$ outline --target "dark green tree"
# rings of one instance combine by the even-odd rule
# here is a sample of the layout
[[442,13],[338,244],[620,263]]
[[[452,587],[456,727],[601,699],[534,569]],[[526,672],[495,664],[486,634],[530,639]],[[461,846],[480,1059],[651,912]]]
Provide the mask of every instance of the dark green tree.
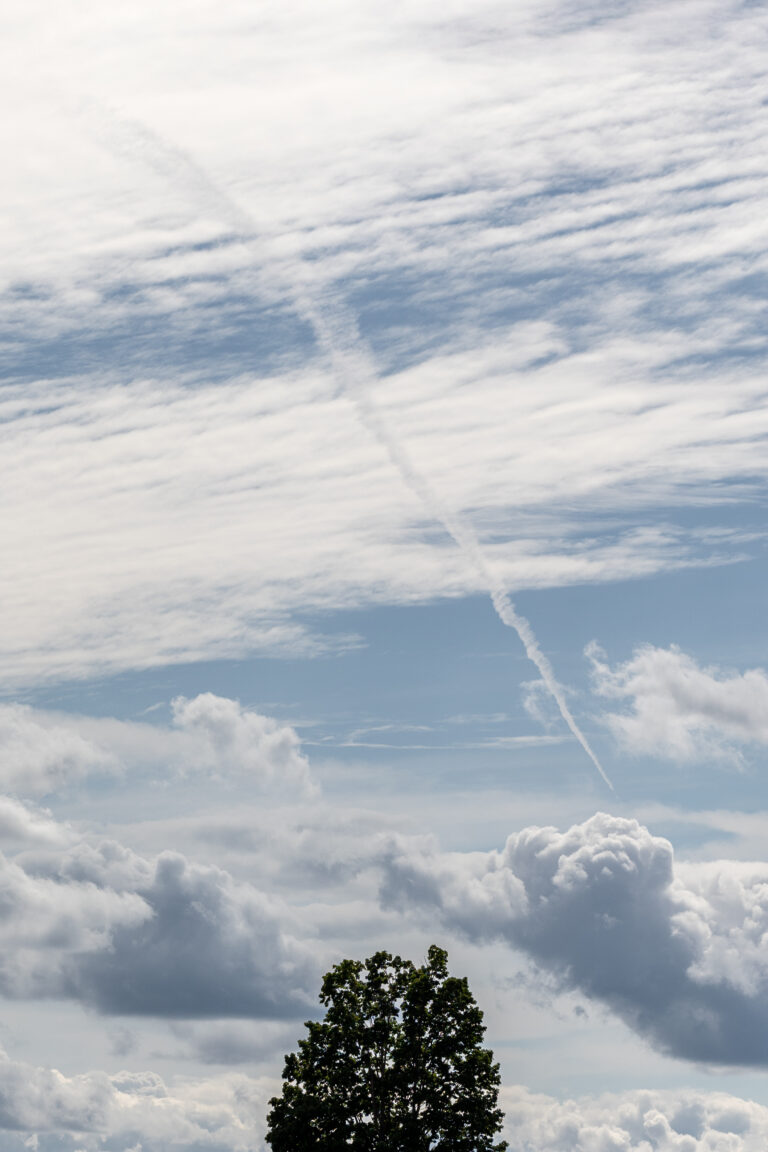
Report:
[[481,1047],[485,1031],[482,1014],[468,988],[467,979],[448,975],[446,951],[433,946],[423,967],[381,951],[365,961],[344,960],[325,975],[319,1000],[326,1009],[323,1021],[307,1021],[308,1037],[299,1041],[298,1052],[285,1057],[283,1094],[270,1100],[267,1140],[274,1152],[472,1152],[505,1152],[507,1142],[493,1142],[502,1125],[503,1114],[497,1106],[500,1078],[491,1050]]

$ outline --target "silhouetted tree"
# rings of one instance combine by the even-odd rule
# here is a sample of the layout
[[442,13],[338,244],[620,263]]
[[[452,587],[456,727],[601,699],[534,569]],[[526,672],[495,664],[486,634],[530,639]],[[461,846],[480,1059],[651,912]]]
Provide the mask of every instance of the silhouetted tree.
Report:
[[308,1036],[300,1041],[298,1052],[285,1057],[283,1094],[270,1100],[267,1141],[278,1152],[505,1152],[506,1142],[493,1142],[504,1117],[497,1105],[500,1077],[491,1051],[481,1046],[485,1030],[482,1014],[468,988],[467,979],[448,976],[446,951],[433,945],[422,968],[383,951],[364,961],[344,960],[325,975],[319,1000],[327,1010],[322,1022],[307,1021]]

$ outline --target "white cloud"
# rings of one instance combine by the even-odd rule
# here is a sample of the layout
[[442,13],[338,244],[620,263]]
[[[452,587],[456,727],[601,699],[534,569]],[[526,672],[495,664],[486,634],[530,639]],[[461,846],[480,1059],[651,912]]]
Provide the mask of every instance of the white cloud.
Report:
[[[263,1152],[267,1101],[277,1083],[233,1073],[204,1079],[165,1080],[153,1072],[93,1073],[68,1078],[55,1070],[17,1062],[2,1054],[0,1060],[0,1147],[5,1152],[20,1152],[29,1145],[29,1133],[38,1134],[39,1146],[57,1152],[73,1152],[77,1148],[123,1152],[130,1146],[164,1150],[204,1147],[230,1152]],[[760,1104],[721,1092],[673,1091],[640,1091],[563,1100],[531,1092],[520,1086],[503,1087],[500,1101],[506,1113],[505,1136],[512,1152],[657,1152],[762,1152],[768,1139],[768,1109]]]
[[[304,0],[265,6],[255,27],[246,6],[170,3],[162,19],[142,0],[130,16],[85,6],[71,21],[40,0],[12,11],[0,80],[17,112],[0,143],[16,160],[3,169],[0,197],[13,221],[0,235],[7,290],[0,298],[0,327],[20,380],[3,390],[2,488],[15,494],[0,587],[7,614],[0,650],[0,672],[7,682],[263,651],[314,653],[352,640],[313,635],[306,615],[337,607],[461,595],[479,590],[460,557],[431,539],[424,512],[353,417],[296,309],[297,283],[356,301],[383,371],[376,399],[445,503],[473,519],[495,569],[510,588],[612,579],[740,553],[742,537],[682,531],[655,510],[638,529],[636,507],[718,499],[765,482],[763,375],[749,363],[764,346],[760,296],[768,185],[759,157],[766,88],[758,35],[765,18],[755,5],[694,0],[659,21],[656,7],[627,5],[575,14],[571,3],[412,5],[386,13],[339,0],[318,11]],[[594,511],[613,513],[611,532],[595,527]],[[145,122],[158,140],[126,125],[131,118]]]
[[207,1147],[234,1152],[263,1148],[261,1141],[270,1083],[235,1073],[200,1081],[189,1079],[166,1083],[157,1074],[124,1072],[112,1077],[97,1071],[69,1078],[56,1070],[12,1061],[4,1052],[0,1055],[0,1148],[20,1150],[31,1145],[24,1138],[29,1132],[37,1135],[44,1148],[54,1136],[53,1147],[63,1151],[77,1148],[123,1150],[131,1146],[161,1149]]
[[26,706],[11,704],[0,706],[0,789],[28,795],[44,795],[93,774],[114,772],[117,767],[114,757],[106,750],[97,746],[66,724],[57,724]]
[[673,644],[668,650],[645,645],[637,649],[627,662],[611,667],[599,647],[593,643],[586,649],[592,665],[593,689],[602,697],[629,703],[625,712],[607,712],[601,718],[624,748],[635,754],[649,754],[684,761],[722,757],[739,761],[739,745],[768,744],[768,675],[761,667],[739,674],[711,666],[703,667]]
[[[296,622],[314,611],[460,595],[481,590],[476,574],[450,542],[433,539],[434,525],[377,446],[362,434],[348,402],[336,396],[333,379],[311,375],[186,388],[166,381],[107,389],[102,381],[57,386],[54,408],[47,386],[22,389],[24,409],[7,397],[2,468],[20,496],[7,532],[8,559],[0,576],[0,591],[10,608],[0,650],[0,669],[8,685],[34,678],[260,652],[315,653],[356,642],[349,636],[322,638]],[[662,501],[719,481],[762,475],[766,456],[757,416],[750,416],[754,441],[746,446],[731,411],[755,405],[762,380],[743,380],[726,393],[721,385],[619,387],[616,378],[652,367],[641,347],[604,349],[599,360],[579,355],[523,370],[505,344],[424,364],[387,381],[382,410],[446,504],[458,510],[482,509],[473,516],[490,564],[509,588],[616,579],[742,554],[751,541],[735,532],[704,536],[660,522],[594,531],[594,512],[632,508],[639,500]],[[660,450],[675,452],[680,467],[661,483],[654,461]],[[567,523],[551,510],[565,500],[575,509]],[[631,440],[622,434],[628,420],[634,425]],[[435,372],[442,385],[435,395],[431,379]],[[61,582],[53,599],[53,572]]]
[[502,1090],[502,1103],[506,1112],[505,1135],[510,1145],[510,1152],[582,1152],[762,1152],[768,1140],[768,1107],[721,1092],[668,1091],[639,1091],[588,1098],[561,1100],[532,1093],[521,1086]]
[[296,795],[309,795],[317,789],[312,780],[308,762],[301,752],[301,742],[294,729],[261,714],[244,709],[239,702],[205,692],[192,699],[177,697],[173,702],[173,724],[182,732],[190,734],[194,739],[194,752],[191,758],[192,767],[203,767],[215,774],[239,773],[258,783],[265,788],[274,787],[291,788]]
[[46,846],[63,845],[71,841],[73,834],[68,828],[54,820],[49,812],[25,804],[6,796],[0,796],[0,836],[6,844],[15,844],[19,846]]
[[504,851],[485,854],[446,854],[405,841],[396,842],[383,876],[382,899],[385,907],[431,909],[443,924],[480,943],[498,938],[525,952],[563,988],[574,989],[603,1004],[663,1052],[696,1061],[740,1065],[768,1065],[768,949],[768,864],[720,863],[686,867],[676,875],[671,844],[631,820],[599,814],[561,834],[555,828],[529,828],[509,837]]
[[[262,794],[288,792],[295,797],[316,796],[317,788],[295,729],[242,706],[238,701],[205,692],[193,698],[178,697],[171,703],[171,724],[138,722],[46,712],[19,705],[0,705],[0,787],[25,795],[52,794],[95,775],[151,771],[157,779],[205,774],[220,781],[245,780]],[[15,818],[18,832],[21,809],[7,801],[0,801],[0,818],[5,810],[7,822]],[[40,817],[36,817],[41,834]]]

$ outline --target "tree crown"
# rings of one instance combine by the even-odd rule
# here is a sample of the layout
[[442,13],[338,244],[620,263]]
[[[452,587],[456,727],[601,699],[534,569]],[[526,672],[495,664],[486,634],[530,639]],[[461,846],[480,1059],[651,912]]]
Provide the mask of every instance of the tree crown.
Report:
[[497,1106],[500,1076],[491,1051],[481,1046],[485,1031],[482,1013],[469,990],[466,979],[449,976],[446,951],[433,945],[423,967],[382,950],[364,961],[342,960],[324,976],[319,1000],[326,1010],[323,1020],[306,1022],[307,1036],[299,1041],[298,1052],[286,1056],[282,1095],[270,1101],[267,1141],[275,1152],[338,1152],[351,1149],[367,1152],[504,1152],[508,1144],[492,1141],[502,1126],[503,1114]]

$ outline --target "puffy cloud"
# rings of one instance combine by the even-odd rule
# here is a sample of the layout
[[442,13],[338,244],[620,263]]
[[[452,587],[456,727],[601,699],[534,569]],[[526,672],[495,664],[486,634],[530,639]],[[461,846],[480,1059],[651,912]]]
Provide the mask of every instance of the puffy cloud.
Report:
[[[167,1083],[153,1072],[123,1072],[112,1077],[98,1071],[69,1078],[56,1070],[16,1062],[0,1051],[0,1130],[0,1148],[5,1150],[39,1147],[66,1151],[77,1148],[123,1150],[143,1144],[157,1150],[202,1147],[238,1152],[264,1147],[260,1140],[269,1085],[264,1081],[233,1074],[202,1081],[189,1080]],[[27,1137],[30,1132],[36,1138],[31,1145]]]
[[318,791],[295,729],[242,706],[239,701],[206,693],[193,698],[178,697],[171,702],[171,724],[138,722],[46,712],[19,705],[0,706],[0,788],[23,795],[51,794],[95,774],[150,771],[159,776],[206,774],[220,780],[243,778],[262,792],[289,791],[292,795],[313,796]]
[[629,702],[628,711],[606,713],[602,718],[624,748],[634,753],[644,753],[682,760],[711,757],[739,759],[738,745],[753,743],[768,744],[768,674],[762,669],[751,669],[742,674],[728,673],[716,667],[703,667],[673,644],[668,650],[646,645],[637,649],[626,663],[611,667],[599,647],[593,643],[586,650],[592,664],[593,689],[602,697]]
[[[234,1073],[203,1080],[187,1079],[167,1082],[153,1072],[123,1072],[111,1077],[99,1072],[69,1078],[56,1071],[15,1062],[0,1053],[0,1149],[4,1152],[20,1152],[33,1146],[47,1152],[73,1152],[77,1148],[123,1152],[130,1147],[150,1147],[161,1152],[203,1147],[230,1152],[262,1152],[267,1099],[275,1087],[271,1082]],[[762,1152],[768,1141],[768,1107],[723,1093],[643,1091],[561,1101],[520,1087],[502,1088],[501,1103],[506,1113],[505,1136],[512,1152],[672,1152]]]
[[293,728],[278,723],[273,719],[245,709],[237,701],[204,692],[193,699],[178,696],[173,702],[173,721],[178,730],[194,736],[193,766],[206,768],[215,774],[242,773],[266,787],[277,785],[308,793],[317,790],[310,776],[309,764],[300,749],[300,739]]
[[19,864],[0,855],[0,993],[10,997],[65,995],[67,965],[77,962],[75,958],[110,948],[113,933],[124,926],[131,932],[153,914],[145,899],[135,891],[119,891],[89,883],[61,883],[55,878],[28,874]]
[[561,1101],[516,1087],[502,1090],[501,1102],[506,1112],[505,1135],[510,1145],[510,1152],[623,1152],[762,1152],[768,1142],[768,1107],[723,1093],[637,1091],[623,1094]]
[[45,996],[76,999],[106,1014],[188,1018],[223,1017],[277,1018],[307,1011],[318,975],[316,956],[289,930],[293,919],[287,908],[248,884],[238,884],[223,870],[191,864],[180,854],[165,853],[150,861],[113,842],[97,844],[79,842],[62,851],[30,851],[9,862],[0,855],[0,993],[13,998]]
[[212,1016],[278,1017],[306,1012],[310,1001],[308,990],[318,972],[310,949],[285,932],[279,907],[251,886],[235,884],[226,873],[214,868],[190,865],[182,856],[166,853],[157,859],[150,883],[137,889],[151,914],[136,926],[115,925],[109,946],[79,955],[69,969],[65,990],[104,1012],[189,1018]]
[[526,953],[561,984],[604,1004],[658,1048],[679,1057],[722,1064],[768,1065],[768,865],[688,865],[676,875],[671,844],[630,820],[599,814],[562,833],[553,828],[529,828],[509,838],[504,850],[480,856],[445,855],[401,841],[395,844],[385,870],[381,901],[390,908],[407,904],[434,910],[446,925],[477,941],[502,939]]

